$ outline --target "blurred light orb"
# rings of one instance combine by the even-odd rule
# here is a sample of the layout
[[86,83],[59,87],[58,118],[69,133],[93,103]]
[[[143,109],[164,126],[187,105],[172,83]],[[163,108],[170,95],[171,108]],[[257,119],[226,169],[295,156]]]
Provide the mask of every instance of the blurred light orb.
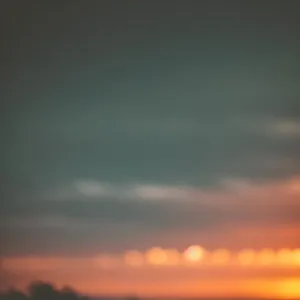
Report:
[[166,251],[161,248],[155,247],[153,248],[152,248],[146,252],[146,259],[149,264],[154,265],[159,265],[166,264],[167,260],[167,256]]
[[184,252],[184,258],[188,261],[193,262],[197,262],[203,259],[205,252],[205,251],[202,247],[195,245],[188,247]]

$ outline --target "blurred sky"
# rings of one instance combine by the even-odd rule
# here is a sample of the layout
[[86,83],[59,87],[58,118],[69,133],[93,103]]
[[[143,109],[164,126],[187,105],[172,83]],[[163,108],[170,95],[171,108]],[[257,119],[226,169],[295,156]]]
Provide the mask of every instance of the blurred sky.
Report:
[[1,256],[46,255],[89,256],[105,251],[118,253],[130,248],[142,250],[157,245],[182,249],[190,244],[198,243],[208,248],[223,247],[230,249],[272,247],[298,247],[300,243],[300,182],[299,178],[300,128],[300,22],[298,1],[134,1],[25,1],[1,1],[1,42],[0,53],[2,141],[0,151],[1,157],[0,252]]

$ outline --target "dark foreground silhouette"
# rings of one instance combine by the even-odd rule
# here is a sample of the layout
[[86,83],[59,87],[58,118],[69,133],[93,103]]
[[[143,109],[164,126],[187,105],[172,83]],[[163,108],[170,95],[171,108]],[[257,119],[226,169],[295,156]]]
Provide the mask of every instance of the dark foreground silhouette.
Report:
[[92,300],[85,296],[81,296],[72,289],[68,287],[62,288],[63,289],[58,289],[49,283],[38,281],[39,282],[34,282],[29,285],[26,292],[21,291],[13,288],[5,292],[0,292],[0,300]]

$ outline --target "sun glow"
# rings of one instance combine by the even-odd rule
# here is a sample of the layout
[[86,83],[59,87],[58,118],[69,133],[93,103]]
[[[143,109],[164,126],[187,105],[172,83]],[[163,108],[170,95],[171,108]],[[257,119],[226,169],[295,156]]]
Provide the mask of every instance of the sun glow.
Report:
[[146,253],[146,259],[149,264],[154,265],[162,265],[167,263],[167,255],[163,248],[155,247],[157,248],[152,248],[148,251]]
[[204,256],[205,252],[203,248],[199,246],[195,245],[193,246],[191,246],[185,250],[184,254],[183,254],[186,261],[191,262],[198,262],[202,260]]
[[228,263],[230,259],[230,255],[231,256],[229,251],[225,249],[218,249],[212,253],[212,263],[218,265],[223,265]]
[[285,248],[281,249],[277,252],[277,259],[280,264],[285,265],[293,264],[294,263],[293,254],[292,250]]
[[[300,248],[292,249],[284,248],[276,250],[267,248],[259,250],[247,249],[233,252],[228,249],[209,250],[197,245],[193,245],[181,252],[176,249],[165,249],[156,247],[143,251],[134,250],[128,251],[123,254],[103,254],[88,258],[76,258],[72,259],[39,257],[23,258],[9,258],[5,260],[5,269],[30,276],[41,274],[53,281],[66,280],[70,283],[74,282],[79,286],[84,285],[81,280],[82,271],[89,281],[86,286],[91,285],[91,289],[96,289],[97,284],[92,277],[96,274],[110,274],[107,283],[109,293],[115,286],[128,292],[136,288],[136,282],[141,282],[141,290],[145,288],[145,293],[161,291],[166,295],[174,290],[170,286],[175,284],[177,291],[183,295],[189,292],[195,296],[199,293],[210,295],[214,292],[222,294],[240,296],[251,295],[255,297],[271,297],[279,299],[295,298],[300,297],[300,278],[295,277],[299,270],[300,254]],[[117,274],[123,274],[127,284],[113,276]],[[197,268],[197,273],[201,277],[195,278],[194,268]],[[219,290],[215,291],[213,286],[218,286]],[[76,270],[81,272],[79,278]],[[204,291],[202,285],[207,285]],[[198,288],[201,282],[202,288]]]
[[295,264],[300,266],[300,247],[299,249],[295,249],[293,252],[293,259]]
[[288,280],[284,280],[278,284],[278,287],[276,291],[278,295],[278,297],[286,298],[287,299],[292,298],[296,298],[300,297],[300,279],[286,279]]
[[251,249],[246,249],[242,251],[238,254],[238,260],[241,265],[250,265],[254,263],[256,255],[255,251]]
[[275,260],[275,254],[273,250],[271,249],[264,249],[258,253],[258,255],[259,263],[263,265],[271,265]]

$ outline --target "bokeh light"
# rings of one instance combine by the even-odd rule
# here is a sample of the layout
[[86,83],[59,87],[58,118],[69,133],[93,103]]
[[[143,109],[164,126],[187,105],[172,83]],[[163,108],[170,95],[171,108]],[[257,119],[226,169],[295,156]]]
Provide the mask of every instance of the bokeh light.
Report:
[[245,249],[233,254],[228,250],[224,248],[209,252],[199,245],[192,245],[182,252],[180,252],[176,249],[165,249],[158,247],[154,247],[143,253],[136,250],[129,251],[120,256],[106,255],[104,254],[99,256],[95,259],[95,263],[99,266],[106,269],[116,267],[121,263],[133,267],[143,267],[145,264],[157,266],[176,266],[183,264],[186,266],[196,266],[202,262],[206,265],[225,265],[229,263],[236,263],[242,266],[258,265],[263,266],[278,266],[278,264],[284,266],[300,266],[300,248],[294,249],[282,248],[277,251],[267,248],[257,251],[250,249]]
[[191,262],[198,262],[203,259],[205,252],[205,251],[202,247],[195,245],[188,247],[184,252],[184,254],[183,254],[186,261]]
[[149,264],[154,265],[162,265],[167,263],[167,255],[165,251],[161,248],[157,247],[153,247],[155,248],[152,248],[146,252],[146,259]]

